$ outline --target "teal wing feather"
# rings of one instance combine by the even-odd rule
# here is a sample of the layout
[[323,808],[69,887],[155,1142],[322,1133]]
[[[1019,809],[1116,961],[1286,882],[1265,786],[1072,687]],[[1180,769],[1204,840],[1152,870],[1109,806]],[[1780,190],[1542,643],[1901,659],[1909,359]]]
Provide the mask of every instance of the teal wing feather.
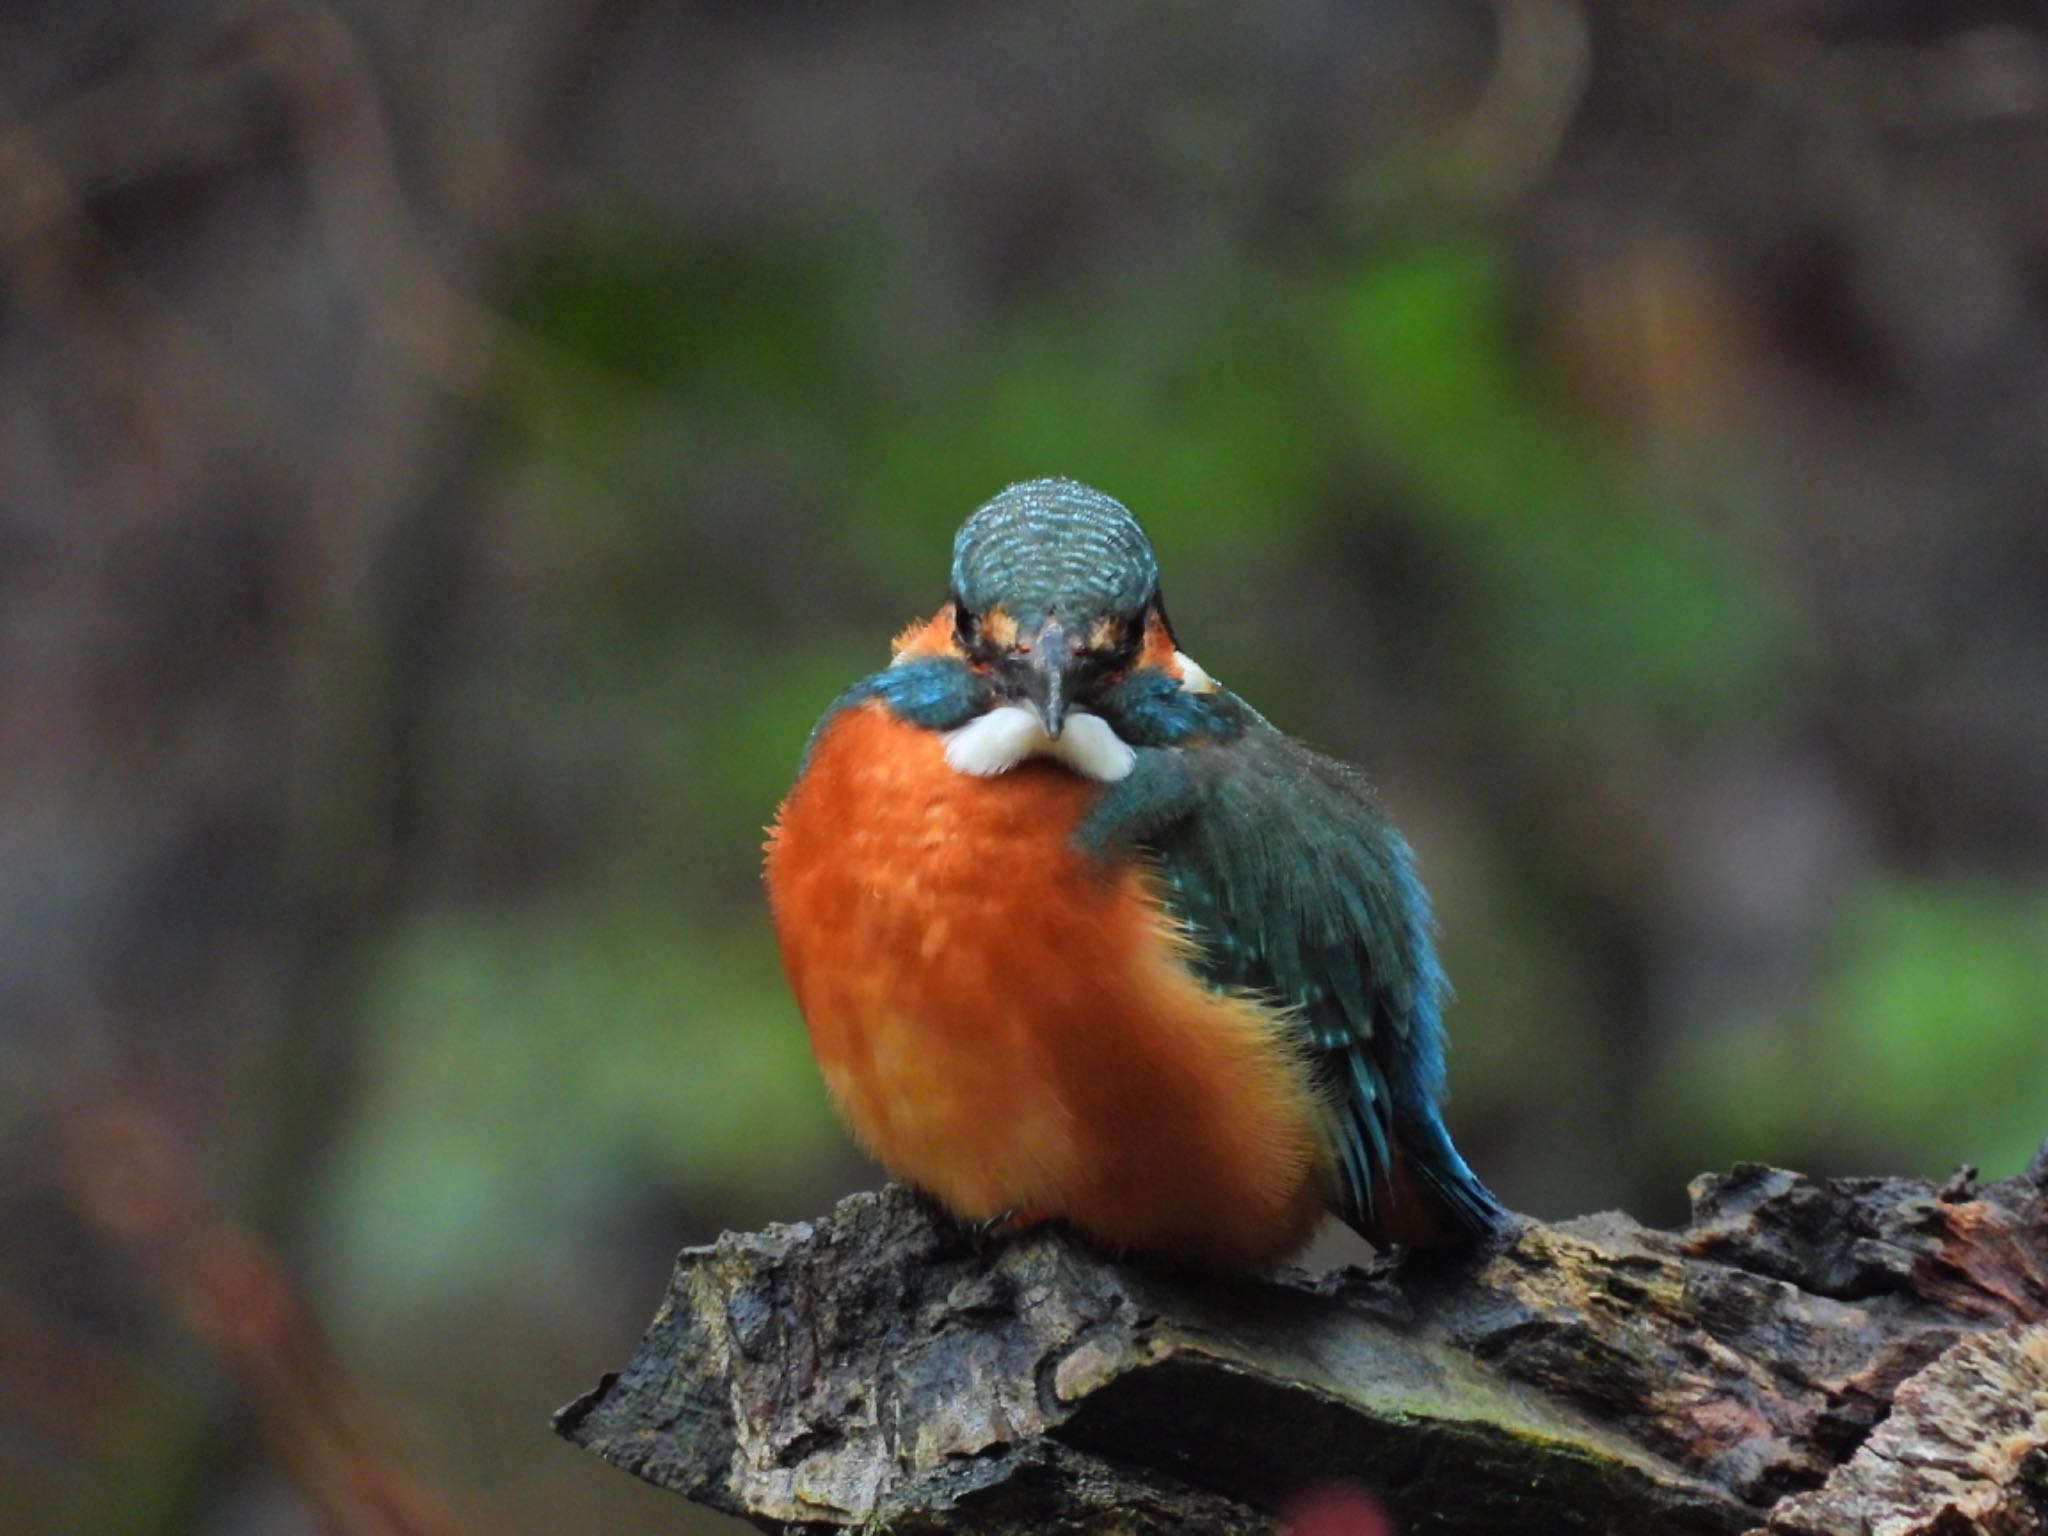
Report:
[[1463,1229],[1476,1235],[1494,1229],[1505,1213],[1452,1147],[1438,1108],[1445,1082],[1441,1011],[1448,989],[1436,954],[1430,910],[1407,846],[1355,769],[1292,741],[1245,708],[1246,725],[1228,740],[1141,751],[1138,770],[1104,795],[1080,833],[1084,844],[1105,852],[1120,841],[1145,850],[1160,869],[1163,899],[1200,945],[1199,967],[1213,985],[1251,990],[1284,1004],[1289,1025],[1302,1031],[1330,1099],[1344,1217],[1368,1234],[1378,1230],[1375,1188],[1384,1190],[1397,1144],[1413,1170]]

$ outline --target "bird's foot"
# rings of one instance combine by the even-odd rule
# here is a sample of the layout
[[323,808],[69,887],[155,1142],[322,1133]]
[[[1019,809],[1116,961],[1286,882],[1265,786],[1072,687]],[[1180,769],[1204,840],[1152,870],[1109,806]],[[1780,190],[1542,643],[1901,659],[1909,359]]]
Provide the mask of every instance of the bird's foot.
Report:
[[962,1223],[962,1230],[969,1246],[977,1256],[985,1257],[1051,1220],[1045,1214],[1025,1208],[1012,1208],[979,1221]]
[[1012,1213],[1006,1211],[979,1221],[963,1222],[961,1229],[968,1246],[977,1257],[985,1258],[1002,1245],[1008,1236]]
[[906,1186],[942,1229],[951,1230],[977,1257],[984,1257],[1036,1229],[1054,1223],[1057,1219],[1041,1211],[1025,1207],[1013,1207],[981,1219],[963,1217],[950,1210],[935,1196],[911,1184]]

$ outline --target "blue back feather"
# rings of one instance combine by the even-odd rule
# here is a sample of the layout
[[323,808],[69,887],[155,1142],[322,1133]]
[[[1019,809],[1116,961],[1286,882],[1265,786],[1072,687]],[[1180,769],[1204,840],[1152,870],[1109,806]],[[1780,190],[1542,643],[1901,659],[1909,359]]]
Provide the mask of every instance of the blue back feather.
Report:
[[[1410,1167],[1460,1225],[1476,1235],[1494,1228],[1504,1213],[1451,1146],[1438,1109],[1445,1078],[1441,1010],[1449,989],[1436,955],[1430,910],[1406,844],[1354,769],[1288,739],[1226,692],[1150,696],[1115,722],[1130,741],[1146,743],[1133,774],[1105,792],[1077,834],[1083,846],[1106,857],[1120,848],[1149,854],[1158,865],[1164,902],[1201,944],[1200,969],[1213,985],[1262,994],[1283,1005],[1315,1060],[1330,1102],[1344,1216],[1368,1234],[1377,1228],[1375,1185],[1383,1186],[1397,1142]],[[1179,751],[1167,744],[1199,737],[1203,744]],[[1153,716],[1178,710],[1180,716],[1164,727]],[[1212,726],[1190,730],[1197,709]]]

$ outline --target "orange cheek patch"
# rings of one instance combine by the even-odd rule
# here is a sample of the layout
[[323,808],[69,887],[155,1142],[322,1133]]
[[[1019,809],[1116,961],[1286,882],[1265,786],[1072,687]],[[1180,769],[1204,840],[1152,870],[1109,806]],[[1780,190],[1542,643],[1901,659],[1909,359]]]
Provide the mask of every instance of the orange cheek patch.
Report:
[[990,608],[979,617],[978,626],[981,635],[996,646],[1005,649],[1015,646],[1019,633],[1019,624],[999,604]]
[[1154,610],[1148,614],[1146,627],[1141,642],[1137,663],[1138,667],[1150,667],[1159,669],[1178,679],[1182,677],[1176,646],[1158,612]]
[[897,659],[927,655],[961,656],[954,630],[956,620],[954,603],[948,602],[931,619],[914,621],[899,634],[892,643],[892,653]]

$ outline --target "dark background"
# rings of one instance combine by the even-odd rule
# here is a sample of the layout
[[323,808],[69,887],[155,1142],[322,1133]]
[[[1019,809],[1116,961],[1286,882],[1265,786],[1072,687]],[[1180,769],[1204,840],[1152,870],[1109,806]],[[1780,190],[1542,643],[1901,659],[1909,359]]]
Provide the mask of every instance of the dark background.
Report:
[[1153,531],[1186,648],[1285,727],[1367,766],[1422,855],[1455,981],[1452,1126],[1475,1165],[1519,1209],[1678,1218],[1692,1173],[1752,1158],[1824,1172],[2012,1173],[2048,1130],[2048,46],[2035,6],[1823,0],[1366,0],[1282,5],[578,2],[116,5],[9,0],[0,44],[0,1532],[683,1531],[717,1524],[550,1440],[546,1413],[625,1357],[681,1244],[822,1208],[875,1178],[833,1125],[778,972],[757,884],[758,844],[811,721],[942,593],[951,528],[1005,482],[1063,472],[1119,495]]

